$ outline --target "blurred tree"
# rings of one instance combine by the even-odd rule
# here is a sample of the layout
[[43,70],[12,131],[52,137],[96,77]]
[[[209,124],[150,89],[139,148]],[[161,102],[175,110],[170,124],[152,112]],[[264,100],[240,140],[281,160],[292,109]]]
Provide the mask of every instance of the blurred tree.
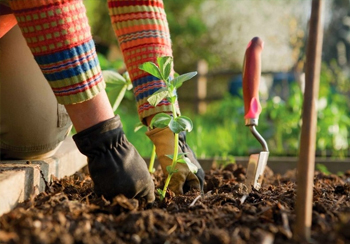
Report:
[[196,68],[196,62],[200,59],[204,59],[210,62],[215,58],[215,54],[212,53],[210,47],[216,44],[208,34],[207,36],[208,30],[203,20],[203,16],[200,10],[203,0],[164,0],[164,4],[173,44],[173,52],[175,59],[175,68],[179,73],[187,72]]
[[84,0],[84,4],[86,8],[90,26],[94,40],[96,44],[96,48],[98,52],[107,55],[108,52],[111,45],[119,45],[116,38],[112,27],[107,5],[107,0],[98,0],[100,1],[92,0]]
[[332,64],[332,60],[336,60],[337,64],[341,67],[348,81],[350,77],[350,0],[333,0],[331,6],[331,16],[324,35],[324,46],[323,50],[324,56],[323,58],[329,65],[334,66],[334,64]]

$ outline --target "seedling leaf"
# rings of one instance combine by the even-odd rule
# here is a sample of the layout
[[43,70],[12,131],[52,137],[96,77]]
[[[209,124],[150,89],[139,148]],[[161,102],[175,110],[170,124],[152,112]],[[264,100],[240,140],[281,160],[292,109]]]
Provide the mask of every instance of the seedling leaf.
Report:
[[172,96],[167,98],[170,103],[175,103],[177,98],[176,94],[175,96]]
[[163,113],[158,113],[160,114],[156,114],[151,121],[150,125],[151,129],[153,127],[164,128],[169,125],[169,124],[173,119],[170,115]]
[[185,130],[185,127],[181,126],[183,125],[174,120],[171,120],[168,126],[169,126],[170,130],[174,132],[175,133],[180,133],[180,132]]
[[127,90],[131,90],[133,87],[130,77],[128,72],[124,72],[126,73],[123,73],[123,76],[126,81],[127,85]]
[[163,87],[158,90],[147,99],[147,100],[151,105],[155,107],[156,106],[165,98],[168,96],[168,91],[167,89]]
[[192,78],[196,75],[197,75],[197,72],[191,72],[187,73],[180,75],[172,80],[171,83],[175,86],[173,87],[179,88],[182,84],[184,82]]
[[102,73],[104,79],[107,85],[106,88],[107,95],[112,106],[113,111],[115,112],[119,106],[124,96],[126,91],[130,85],[126,79],[123,76],[116,72],[111,70],[103,70]]
[[180,124],[183,129],[184,130],[190,132],[193,128],[193,124],[190,118],[189,118],[185,116],[180,116],[176,118],[175,121]]
[[178,170],[178,169],[173,168],[172,165],[168,165],[166,168],[167,172],[171,175],[179,171]]
[[[188,154],[189,153],[178,153],[178,157],[179,159],[184,157],[184,156]],[[175,158],[174,157],[174,155],[164,155],[171,159]]]
[[178,163],[186,164],[186,162],[184,158],[181,158],[177,160],[177,164]]
[[163,80],[163,78],[160,71],[158,66],[155,64],[151,62],[147,62],[142,64],[139,66],[139,70],[140,69],[154,76],[159,79]]
[[162,57],[158,57],[157,60],[158,65],[164,79],[168,79],[168,78],[170,75],[172,66],[173,58],[170,56],[164,56]]

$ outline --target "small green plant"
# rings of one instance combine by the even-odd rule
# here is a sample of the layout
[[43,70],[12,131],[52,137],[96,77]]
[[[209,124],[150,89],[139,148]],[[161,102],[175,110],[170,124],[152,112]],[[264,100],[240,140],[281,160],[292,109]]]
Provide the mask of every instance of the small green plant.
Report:
[[143,63],[139,68],[144,71],[165,82],[165,87],[161,88],[151,96],[148,98],[148,102],[153,106],[157,106],[165,97],[171,104],[172,110],[172,115],[164,113],[159,113],[154,116],[150,124],[150,127],[164,128],[168,126],[175,135],[174,148],[174,155],[167,155],[173,162],[166,168],[168,175],[165,181],[164,189],[156,189],[160,195],[161,200],[165,199],[165,195],[172,176],[177,171],[176,167],[177,163],[186,163],[192,172],[196,173],[198,169],[185,155],[185,153],[179,153],[179,149],[178,145],[179,141],[179,132],[186,131],[190,132],[193,128],[193,124],[190,118],[183,116],[178,116],[176,111],[177,93],[177,89],[186,81],[194,77],[198,72],[192,72],[181,75],[176,75],[174,79],[172,79],[171,74],[173,63],[172,57],[166,56],[157,58],[157,64],[150,62]]
[[[153,146],[151,156],[149,164],[149,168],[148,169],[151,174],[155,172],[154,164],[156,155],[156,149],[154,144]],[[134,130],[134,132],[136,132],[141,129],[141,128],[145,126],[142,122],[141,122],[137,124]]]
[[102,73],[104,79],[106,83],[106,92],[113,109],[115,113],[125,95],[126,91],[132,89],[132,84],[128,73],[126,72],[122,75],[114,71],[110,70],[103,70]]

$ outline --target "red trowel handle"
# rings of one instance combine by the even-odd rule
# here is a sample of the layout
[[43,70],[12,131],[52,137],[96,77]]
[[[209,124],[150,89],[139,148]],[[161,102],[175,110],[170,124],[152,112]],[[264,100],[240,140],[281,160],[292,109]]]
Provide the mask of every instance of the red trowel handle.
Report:
[[263,41],[258,37],[254,37],[249,43],[246,50],[244,59],[243,70],[243,94],[245,113],[246,125],[257,125],[258,118],[261,111],[261,108],[259,100],[259,89],[261,70],[261,54],[263,47]]

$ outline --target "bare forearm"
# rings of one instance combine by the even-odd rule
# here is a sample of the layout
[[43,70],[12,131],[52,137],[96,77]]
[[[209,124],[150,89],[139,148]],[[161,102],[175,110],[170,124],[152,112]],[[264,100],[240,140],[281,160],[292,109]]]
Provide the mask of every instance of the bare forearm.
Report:
[[81,103],[66,105],[65,106],[66,109],[77,132],[79,132],[92,126],[98,123],[114,117],[114,114],[112,109],[105,91],[101,91],[98,95],[91,99],[87,101]]

